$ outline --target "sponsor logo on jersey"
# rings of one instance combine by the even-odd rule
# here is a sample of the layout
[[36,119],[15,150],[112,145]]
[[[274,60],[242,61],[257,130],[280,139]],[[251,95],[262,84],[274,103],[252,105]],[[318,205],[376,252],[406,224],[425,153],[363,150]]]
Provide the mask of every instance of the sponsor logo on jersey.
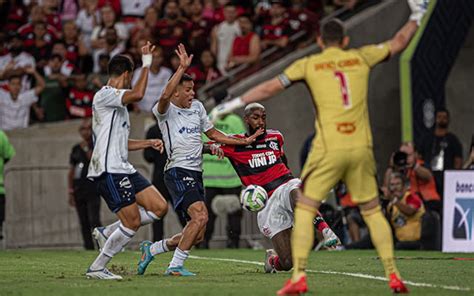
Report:
[[355,123],[351,122],[346,122],[342,123],[337,123],[337,131],[343,134],[352,134],[356,129]]
[[181,127],[183,128],[179,129],[179,133],[182,134],[184,133],[189,134],[193,134],[200,133],[200,129],[199,126],[194,126],[196,127]]

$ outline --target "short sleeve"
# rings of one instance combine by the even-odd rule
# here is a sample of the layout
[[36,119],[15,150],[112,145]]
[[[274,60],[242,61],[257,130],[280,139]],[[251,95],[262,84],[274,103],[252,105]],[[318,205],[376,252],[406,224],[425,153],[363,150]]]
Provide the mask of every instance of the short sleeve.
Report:
[[21,94],[22,100],[28,105],[30,105],[34,103],[38,102],[38,97],[35,93],[35,91],[36,90],[32,89]]
[[306,75],[306,68],[308,60],[308,58],[307,57],[298,60],[293,63],[283,71],[283,72],[279,77],[280,80],[285,87],[288,87],[292,82],[304,79]]
[[14,148],[9,141],[7,136],[4,132],[0,131],[0,156],[4,159],[11,159],[15,154],[15,150]]
[[94,98],[94,104],[95,104],[100,107],[123,107],[122,98],[124,94],[127,90],[122,89],[108,88],[109,89],[105,89],[100,92],[100,96]]
[[390,54],[390,44],[391,43],[387,42],[386,43],[382,43],[377,45],[368,45],[360,48],[356,50],[359,54],[365,61],[369,67],[372,67],[388,58]]
[[206,132],[215,127],[213,125],[210,121],[207,115],[207,113],[204,107],[200,102],[200,122],[201,132]]
[[224,156],[230,159],[232,159],[234,155],[235,146],[231,145],[221,145],[220,147],[224,153]]
[[152,113],[154,114],[158,121],[162,121],[166,119],[168,116],[171,106],[168,106],[168,108],[164,114],[159,113],[158,108],[158,103],[156,103],[152,108]]

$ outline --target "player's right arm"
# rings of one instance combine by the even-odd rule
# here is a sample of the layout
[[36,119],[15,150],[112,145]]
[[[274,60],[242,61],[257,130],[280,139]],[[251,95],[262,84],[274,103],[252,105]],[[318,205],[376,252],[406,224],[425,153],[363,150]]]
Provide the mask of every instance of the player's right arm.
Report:
[[[122,97],[122,104],[125,105],[137,102],[141,100],[145,94],[146,89],[147,85],[149,70],[150,65],[151,67],[152,59],[152,53],[155,48],[156,47],[149,42],[141,48],[142,54],[142,70],[140,76],[132,89],[128,91],[125,91]],[[134,75],[131,72],[130,75]]]
[[157,106],[157,110],[159,114],[165,114],[168,110],[171,98],[187,68],[190,66],[193,57],[192,53],[189,57],[183,44],[179,44],[178,49],[174,51],[178,56],[180,60],[180,64],[178,68],[166,85],[164,90],[160,98],[159,102]]
[[388,41],[390,48],[390,55],[391,57],[405,50],[408,45],[415,34],[428,7],[429,0],[407,0],[411,10],[411,14],[408,22]]

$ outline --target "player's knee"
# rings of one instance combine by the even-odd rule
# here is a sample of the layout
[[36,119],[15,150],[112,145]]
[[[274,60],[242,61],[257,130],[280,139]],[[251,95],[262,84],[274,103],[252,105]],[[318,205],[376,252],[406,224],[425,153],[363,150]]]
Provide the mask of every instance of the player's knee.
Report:
[[122,221],[122,224],[126,227],[135,231],[137,231],[141,225],[141,221],[139,216],[137,217],[133,217],[126,219],[128,220]]
[[287,271],[291,270],[293,266],[292,259],[291,257],[285,258],[281,258],[280,256],[280,261],[281,270],[283,271]]
[[203,212],[196,213],[192,219],[193,220],[198,224],[200,228],[205,227],[208,221],[208,216],[206,211],[201,211]]

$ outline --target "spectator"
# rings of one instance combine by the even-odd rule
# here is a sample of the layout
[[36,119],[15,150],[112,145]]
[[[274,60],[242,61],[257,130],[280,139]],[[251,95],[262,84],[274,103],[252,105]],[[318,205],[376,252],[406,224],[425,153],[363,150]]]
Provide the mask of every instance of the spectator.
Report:
[[[152,64],[149,70],[147,88],[146,86],[145,94],[142,100],[137,104],[138,110],[145,112],[151,112],[152,108],[158,101],[165,86],[172,75],[172,72],[169,68],[162,66],[163,62],[163,51],[161,48],[157,47],[153,53],[153,57]],[[132,85],[135,85],[141,75],[142,67],[136,69],[133,76]]]
[[394,171],[406,176],[406,177],[410,182],[410,188],[411,192],[416,193],[423,199],[426,208],[438,212],[440,215],[442,211],[442,204],[440,196],[437,191],[436,188],[435,180],[430,170],[423,166],[424,162],[420,159],[418,159],[415,149],[412,143],[405,143],[401,145],[400,150],[392,155],[390,162],[390,167],[386,170],[384,182],[384,186],[382,189],[387,197],[389,194],[389,178]]
[[391,224],[394,229],[394,234],[397,241],[395,245],[395,249],[420,249],[421,245],[420,241],[422,228],[422,216],[424,215],[425,211],[422,200],[417,193],[413,192],[409,189],[409,182],[406,181],[404,175],[397,173],[392,173],[389,179],[389,197],[390,201],[387,207],[387,213]]
[[5,213],[6,205],[4,181],[4,166],[15,154],[15,150],[9,141],[7,136],[0,128],[0,242],[3,238],[3,223],[5,220]]
[[200,63],[190,68],[188,72],[192,77],[194,81],[196,90],[208,83],[212,82],[221,76],[219,71],[216,66],[216,61],[214,56],[211,51],[207,49],[202,52],[200,59]]
[[85,45],[89,51],[92,49],[91,44],[92,33],[95,26],[97,26],[100,22],[100,13],[97,9],[97,0],[85,0],[83,8],[79,12],[76,19],[76,25],[80,31],[83,37],[84,46]]
[[436,111],[435,118],[435,127],[433,133],[422,139],[420,148],[420,152],[426,164],[431,170],[435,178],[437,191],[442,197],[444,193],[444,170],[461,169],[462,167],[462,146],[457,136],[454,134],[448,131],[450,119],[449,112],[448,110],[443,108]]
[[90,73],[87,78],[88,82],[88,88],[94,91],[94,92],[97,91],[104,86],[107,82],[109,77],[108,76],[108,65],[110,58],[108,54],[103,54],[99,55],[99,72],[97,73]]
[[[162,153],[152,148],[146,148],[143,153],[145,160],[153,165],[152,185],[153,184],[168,202],[170,200],[170,196],[167,188],[164,182],[164,168],[168,159],[167,156],[166,150]],[[164,231],[163,230],[164,226],[162,218],[160,220],[153,222],[153,241],[159,241],[163,239],[164,235]],[[155,124],[149,128],[146,134],[146,139],[162,139],[162,134],[157,124]],[[177,215],[178,218],[182,227],[186,226],[186,221],[183,215]]]
[[111,6],[106,5],[101,8],[101,24],[96,26],[92,32],[91,41],[91,45],[93,49],[105,48],[107,47],[106,36],[107,29],[115,29],[119,42],[124,46],[129,37],[128,31],[124,24],[120,22],[117,22],[115,13]]
[[100,9],[107,6],[111,7],[115,15],[121,15],[121,0],[98,0],[98,6],[96,6]]
[[153,6],[151,6],[146,9],[143,21],[137,23],[135,27],[132,29],[131,38],[131,43],[136,44],[140,40],[153,40],[155,39],[154,35],[157,29],[158,18],[159,18],[157,9]]
[[93,228],[101,226],[100,215],[100,211],[101,199],[97,192],[95,184],[87,176],[88,169],[92,155],[93,146],[92,135],[92,122],[89,118],[82,121],[79,131],[82,141],[74,146],[70,154],[70,167],[68,175],[69,201],[69,205],[76,208],[80,224],[85,250],[94,250],[94,245],[91,233]]
[[241,15],[238,20],[239,26],[241,33],[240,35],[236,36],[233,42],[232,49],[228,60],[227,69],[233,68],[242,64],[249,64],[254,63],[259,60],[260,56],[261,49],[260,40],[259,36],[255,33],[253,31],[252,23],[249,16],[245,15]]
[[73,85],[69,90],[66,102],[66,106],[70,117],[73,118],[83,118],[92,116],[92,105],[94,94],[95,93],[87,88],[87,75],[84,73],[77,73],[74,77],[74,81]]
[[123,53],[124,49],[123,45],[119,42],[119,39],[116,30],[113,28],[107,28],[106,30],[105,41],[106,39],[106,44],[105,48],[95,50],[93,54],[94,66],[94,70],[92,70],[96,73],[100,71],[99,63],[99,56],[103,54],[108,54],[110,58],[111,58],[118,54]]
[[157,31],[156,36],[158,45],[162,48],[166,59],[169,59],[174,52],[179,43],[185,43],[186,38],[186,34],[189,29],[190,24],[186,20],[181,17],[177,1],[170,1],[166,3],[164,10],[164,18],[158,21],[157,26]]
[[45,66],[51,53],[52,45],[55,40],[54,36],[47,32],[46,23],[42,22],[36,22],[33,26],[33,33],[29,34],[25,40],[24,45],[26,49],[34,58],[39,69]]
[[323,11],[315,12],[308,9],[305,4],[303,0],[293,0],[291,7],[288,12],[289,12],[289,26],[293,32],[301,32],[301,31],[305,33],[304,40],[312,43],[315,39],[319,30],[319,21]]
[[42,7],[46,17],[46,22],[53,27],[59,32],[62,30],[61,18],[60,17],[58,3],[59,5],[58,0],[43,0],[41,4],[41,8]]
[[76,67],[79,67],[81,60],[88,52],[88,51],[84,43],[79,37],[79,33],[75,23],[76,22],[70,21],[64,23],[63,28],[63,37],[64,43],[66,47],[66,53],[64,57],[71,63]]
[[203,8],[202,4],[200,0],[193,0],[190,6],[190,20],[191,24],[189,36],[189,44],[190,50],[196,57],[200,57],[202,53],[205,49],[209,48],[209,34],[212,30],[214,23],[211,19],[203,17]]
[[474,170],[474,135],[471,142],[471,147],[469,156],[463,167],[465,169]]
[[6,14],[1,14],[2,19],[0,20],[0,24],[2,24],[2,27],[5,32],[14,32],[18,30],[21,26],[27,22],[28,16],[27,8],[24,5],[22,0],[11,0],[9,1],[4,1],[5,5],[1,7],[2,11]]
[[262,40],[261,44],[263,49],[270,47],[275,46],[282,48],[288,44],[290,31],[288,18],[286,16],[286,9],[282,0],[271,0],[271,7],[269,11],[270,18],[265,21],[262,27]]
[[61,22],[64,24],[66,22],[75,20],[80,8],[79,1],[77,0],[61,0],[60,3],[59,7],[59,11]]
[[[66,44],[62,41],[56,41],[53,45],[52,47],[51,56],[56,55],[58,55],[61,59],[61,68],[60,70],[61,74],[67,77],[71,76],[71,75],[75,68],[75,65],[65,58],[67,56],[68,52],[66,48]],[[48,76],[51,72],[49,65],[48,65],[44,67],[44,74]]]
[[[218,159],[217,156],[205,154],[203,157],[203,176],[206,198],[206,204],[209,216],[208,222],[206,227],[205,238],[202,244],[203,248],[209,248],[209,243],[212,238],[216,216],[212,209],[213,200],[219,195],[228,195],[224,198],[238,200],[241,189],[241,182],[232,165],[228,159]],[[227,213],[227,242],[226,247],[231,248],[239,248],[241,229],[242,209],[238,206],[238,211]],[[214,127],[226,134],[238,134],[245,133],[246,129],[240,116],[234,114],[229,114],[216,122]],[[203,141],[206,142],[210,140],[207,137],[203,135]]]
[[24,75],[26,67],[37,67],[34,58],[28,53],[23,51],[23,43],[19,35],[13,33],[9,39],[9,53],[0,57],[0,84],[5,84],[8,77],[13,76],[20,76],[22,79],[22,91],[27,90],[31,88],[31,83],[28,75]]
[[37,113],[38,120],[46,122],[60,121],[66,119],[66,98],[67,78],[61,71],[63,59],[60,55],[54,53],[49,60],[47,71],[45,68],[45,88],[42,93],[37,107],[41,109],[41,112]]
[[54,27],[47,23],[47,18],[45,14],[42,6],[36,5],[31,9],[30,18],[30,22],[22,26],[17,30],[22,39],[26,40],[31,37],[34,32],[34,24],[40,22],[46,23],[47,34],[51,36],[56,40],[59,36],[59,31]]
[[232,49],[232,45],[235,37],[241,34],[239,26],[237,21],[237,10],[235,5],[231,4],[227,4],[224,9],[224,14],[225,20],[214,28],[212,32],[211,39],[211,51],[217,58],[217,67],[221,73],[226,73],[225,67],[226,67],[229,56]]
[[21,91],[22,87],[21,76],[10,76],[8,86],[8,91],[0,89],[0,130],[10,130],[20,128],[26,128],[28,125],[30,112],[30,106],[34,103],[38,101],[38,96],[43,90],[45,85],[44,80],[33,67],[27,67],[25,70],[27,74],[32,74],[36,80],[36,86],[32,89],[28,91]]
[[144,18],[145,12],[149,6],[150,7],[153,4],[154,0],[121,0],[122,20],[129,30],[132,28],[140,21]]
[[178,0],[178,5],[180,10],[185,18],[190,18],[191,14],[191,7],[193,0]]

